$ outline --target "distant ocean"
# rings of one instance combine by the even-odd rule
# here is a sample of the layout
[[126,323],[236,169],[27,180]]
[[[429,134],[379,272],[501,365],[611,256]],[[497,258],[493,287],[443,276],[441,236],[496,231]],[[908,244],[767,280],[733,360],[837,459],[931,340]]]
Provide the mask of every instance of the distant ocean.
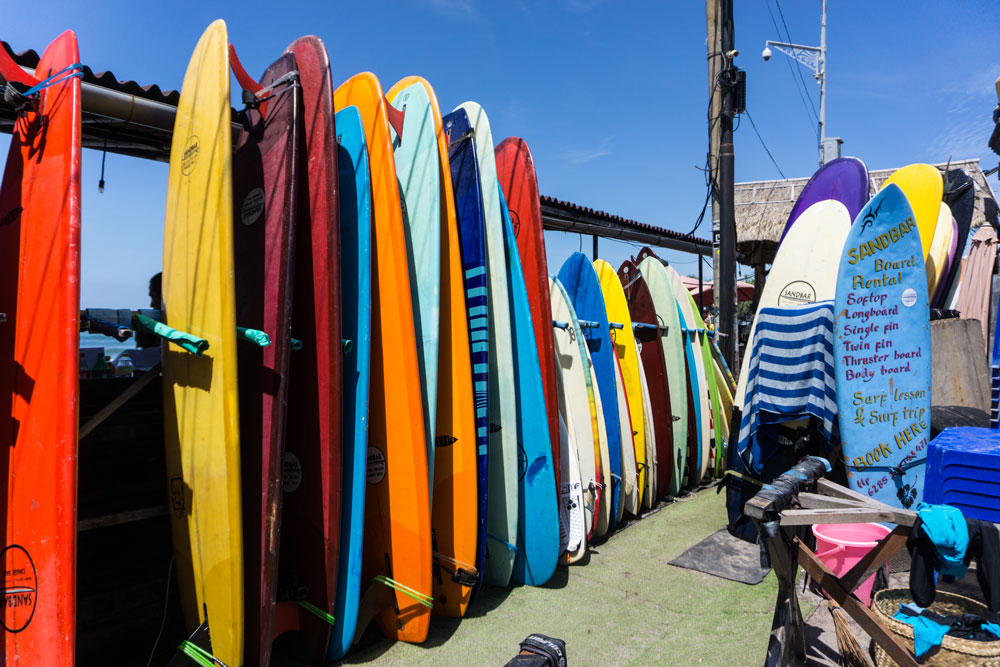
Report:
[[112,362],[123,350],[132,350],[136,349],[134,338],[131,338],[124,342],[120,342],[114,338],[100,334],[88,333],[80,333],[80,348],[104,348],[104,354],[111,356]]

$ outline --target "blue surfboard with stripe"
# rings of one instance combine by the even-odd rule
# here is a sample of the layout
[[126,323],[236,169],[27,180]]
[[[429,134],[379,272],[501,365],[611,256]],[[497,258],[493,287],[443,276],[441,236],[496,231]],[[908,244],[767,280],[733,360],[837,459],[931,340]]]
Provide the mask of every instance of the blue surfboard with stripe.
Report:
[[338,189],[340,213],[342,328],[344,339],[351,341],[351,349],[343,358],[342,497],[337,584],[333,627],[327,655],[329,661],[339,660],[349,650],[355,634],[360,596],[366,474],[371,316],[371,248],[370,177],[368,157],[361,117],[357,107],[349,106],[336,113],[335,124],[338,135]]
[[501,189],[500,198],[507,253],[510,309],[512,316],[512,334],[517,403],[517,439],[519,446],[519,510],[517,543],[512,578],[519,582],[536,586],[544,585],[554,573],[560,552],[559,522],[554,469],[540,364],[524,277],[508,207]]
[[459,232],[466,297],[475,405],[478,487],[478,510],[476,567],[480,575],[472,594],[474,599],[481,587],[486,549],[486,536],[488,476],[489,397],[488,390],[489,348],[489,316],[484,226],[484,218],[475,144],[472,140],[470,125],[466,111],[459,109],[443,117],[442,123],[449,140],[449,157]]
[[596,323],[597,327],[585,327],[583,331],[591,356],[602,402],[607,434],[611,473],[611,508],[608,531],[614,530],[619,505],[621,501],[621,439],[616,380],[617,370],[605,305],[598,277],[590,260],[582,253],[578,252],[571,255],[561,267],[558,276],[560,282],[564,285],[579,319]]

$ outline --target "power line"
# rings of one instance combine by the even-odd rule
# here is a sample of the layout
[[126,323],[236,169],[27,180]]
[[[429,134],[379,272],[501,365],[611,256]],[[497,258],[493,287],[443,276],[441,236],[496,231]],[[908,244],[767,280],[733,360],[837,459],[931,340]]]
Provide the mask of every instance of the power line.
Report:
[[[810,102],[810,108],[814,119],[818,126],[818,115],[814,101],[808,92],[808,87],[802,74],[801,67],[796,67],[794,68]],[[783,12],[780,6],[780,0],[775,0],[775,4],[785,30],[786,37],[789,43],[794,43],[790,36],[790,32],[784,17]],[[819,131],[817,126],[817,136],[818,138]]]
[[782,171],[776,161],[771,152],[762,138],[751,115],[747,109],[744,112],[750,121],[753,129],[759,141],[774,165],[783,179],[787,178]]
[[[810,119],[818,123],[818,119],[813,108],[807,100],[808,94],[807,88],[804,95],[800,82],[800,78],[796,78],[796,71],[797,65],[793,65],[789,59],[786,59],[786,63],[789,68],[790,74],[793,80],[795,89],[802,103],[803,107]],[[778,25],[770,6],[769,0],[762,0],[768,12],[774,26],[778,38],[782,40],[782,32]],[[786,38],[790,44],[791,40],[786,31]]]

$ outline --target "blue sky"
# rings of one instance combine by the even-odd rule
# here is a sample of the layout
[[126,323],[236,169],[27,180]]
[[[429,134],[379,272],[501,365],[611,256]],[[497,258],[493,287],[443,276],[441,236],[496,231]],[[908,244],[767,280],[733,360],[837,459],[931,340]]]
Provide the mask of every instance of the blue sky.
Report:
[[[690,233],[704,198],[704,177],[697,167],[705,161],[707,88],[704,3],[591,0],[484,2],[469,0],[374,0],[362,3],[168,2],[49,3],[42,12],[29,3],[5,7],[0,36],[17,50],[42,48],[64,28],[78,33],[82,60],[96,70],[111,69],[121,78],[179,89],[190,53],[203,29],[215,18],[224,18],[246,68],[256,75],[300,34],[316,33],[327,43],[336,84],[364,69],[377,73],[386,89],[406,74],[421,74],[431,82],[445,112],[468,99],[479,101],[489,114],[496,143],[511,134],[525,138],[534,153],[542,193],[678,231]],[[861,157],[872,169],[979,156],[987,169],[998,161],[984,146],[992,128],[993,82],[1000,70],[992,49],[1000,29],[1000,13],[992,1],[951,0],[946,2],[909,1],[905,14],[895,2],[829,2],[827,135],[844,137],[844,153]],[[160,269],[167,165],[112,155],[107,156],[105,193],[97,194],[101,153],[85,150],[83,168],[83,305],[88,306],[143,306],[148,276]],[[816,124],[800,98],[786,57],[777,52],[768,64],[759,57],[765,40],[786,37],[775,0],[736,0],[736,45],[748,77],[748,109],[785,176],[807,176],[817,167]],[[780,177],[745,118],[735,135],[737,181]],[[784,0],[780,5],[792,42],[819,43],[819,0]],[[550,232],[547,236],[550,272],[580,246],[589,253],[591,238]],[[638,249],[619,241],[601,240],[599,253],[615,265]],[[665,253],[683,274],[696,274],[697,264],[692,255]],[[818,87],[803,69],[808,104],[818,104]],[[710,220],[695,233],[710,238]],[[0,158],[5,158],[8,140],[0,137]]]

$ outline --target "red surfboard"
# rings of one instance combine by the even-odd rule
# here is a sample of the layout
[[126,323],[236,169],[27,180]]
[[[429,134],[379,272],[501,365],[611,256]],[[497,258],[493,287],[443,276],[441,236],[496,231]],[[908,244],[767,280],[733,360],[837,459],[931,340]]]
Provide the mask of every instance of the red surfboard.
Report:
[[[634,332],[636,340],[640,343],[640,355],[649,392],[649,401],[654,408],[651,412],[655,437],[657,461],[656,472],[656,488],[659,496],[667,496],[673,474],[673,431],[667,373],[659,330],[636,326]],[[652,297],[644,279],[635,264],[627,259],[617,271],[624,289],[633,323],[659,325]]]
[[302,90],[303,137],[298,194],[292,334],[303,346],[291,354],[288,414],[284,469],[284,499],[279,570],[279,597],[298,604],[298,653],[314,664],[324,664],[332,625],[316,611],[332,617],[335,601],[341,506],[342,367],[339,208],[337,193],[337,149],[330,64],[325,46],[318,37],[308,36],[296,40],[285,51],[294,54]]
[[[247,667],[270,664],[277,576],[289,355],[291,346],[290,323],[293,290],[295,209],[299,154],[298,118],[301,106],[298,86],[285,76],[297,68],[293,54],[285,54],[267,68],[258,85],[275,86],[265,94],[272,97],[264,108],[245,110],[240,119],[245,128],[236,141],[233,163],[233,232],[237,326],[266,332],[272,343],[264,348],[244,339],[237,346],[244,537],[245,659]],[[254,92],[255,86],[238,76],[241,86]],[[235,69],[243,73],[236,57],[230,57]]]
[[545,244],[537,179],[532,156],[525,141],[517,136],[504,139],[496,148],[495,153],[498,179],[506,199],[517,241],[528,297],[541,370],[552,451],[557,497],[560,486],[560,455],[555,358]]
[[[7,318],[0,326],[0,444],[3,448],[3,518],[6,531],[1,560],[4,572],[3,657],[2,664],[72,666],[75,653],[75,588],[79,330],[80,231],[81,90],[79,77],[65,79],[32,95],[16,120],[0,193],[0,310]],[[41,79],[66,77],[68,67],[79,62],[76,35],[68,30],[51,43],[42,56],[35,73]],[[36,82],[22,71],[0,46],[0,72],[5,80],[31,85]]]

